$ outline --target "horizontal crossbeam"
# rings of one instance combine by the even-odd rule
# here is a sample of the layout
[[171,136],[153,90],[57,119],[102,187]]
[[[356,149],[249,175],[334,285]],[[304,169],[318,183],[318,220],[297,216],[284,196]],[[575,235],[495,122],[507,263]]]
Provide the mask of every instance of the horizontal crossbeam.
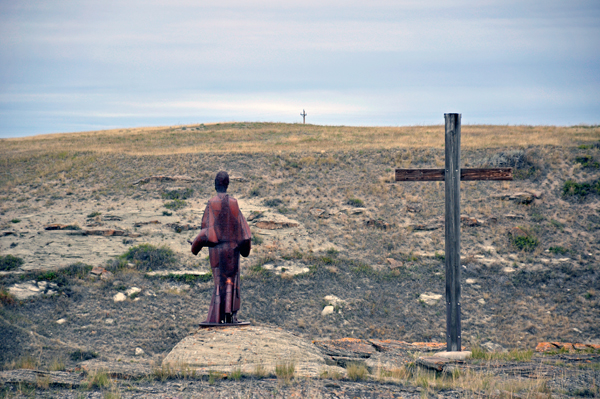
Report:
[[[460,181],[466,181],[491,180],[513,180],[512,168],[461,168],[461,172]],[[445,181],[445,169],[395,169],[395,181]]]

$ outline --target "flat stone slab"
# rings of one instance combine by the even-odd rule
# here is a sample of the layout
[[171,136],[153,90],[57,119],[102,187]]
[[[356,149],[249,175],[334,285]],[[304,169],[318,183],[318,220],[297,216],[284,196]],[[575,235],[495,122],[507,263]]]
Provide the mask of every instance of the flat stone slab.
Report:
[[435,353],[435,356],[438,357],[454,360],[463,360],[467,359],[471,357],[471,351],[443,351],[445,352],[441,352]]
[[38,383],[46,383],[50,386],[57,387],[76,388],[80,386],[82,381],[81,375],[68,372],[54,371],[48,371],[24,369],[16,369],[18,370],[0,371],[0,385],[7,384],[22,384],[35,385]]
[[259,326],[237,326],[235,327],[225,327],[203,328],[188,336],[176,345],[163,361],[163,368],[195,370],[197,374],[208,374],[212,371],[229,372],[238,370],[246,374],[253,374],[261,371],[268,374],[275,374],[276,365],[294,363],[296,376],[317,377],[325,372],[334,373],[345,376],[347,372],[343,368],[326,364],[324,357],[320,350],[308,340],[278,328]]

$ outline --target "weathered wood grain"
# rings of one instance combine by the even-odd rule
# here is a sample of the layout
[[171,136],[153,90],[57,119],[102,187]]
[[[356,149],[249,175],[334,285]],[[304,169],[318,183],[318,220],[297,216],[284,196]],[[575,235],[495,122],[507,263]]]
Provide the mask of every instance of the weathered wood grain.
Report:
[[460,154],[461,114],[445,114],[445,251],[446,287],[447,327],[447,351],[460,351],[461,345],[460,299],[461,294],[460,277]]
[[[466,181],[489,180],[513,180],[512,168],[460,168],[460,181]],[[401,168],[395,170],[395,181],[445,181],[445,169],[399,169]]]

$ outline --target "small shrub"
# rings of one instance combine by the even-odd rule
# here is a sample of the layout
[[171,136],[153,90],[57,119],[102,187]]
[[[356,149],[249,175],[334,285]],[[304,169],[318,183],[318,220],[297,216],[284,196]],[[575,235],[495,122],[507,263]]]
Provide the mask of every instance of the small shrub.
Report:
[[28,355],[20,358],[15,361],[11,362],[11,363],[8,367],[8,368],[13,369],[27,369],[34,370],[38,368],[39,362],[34,358],[30,355]]
[[98,353],[91,351],[78,349],[70,354],[70,357],[72,361],[83,361],[93,359],[98,357]]
[[46,376],[36,375],[36,387],[39,389],[48,389],[50,385],[51,381],[49,376]]
[[167,211],[163,211],[162,214],[164,216],[172,216],[172,212]]
[[93,218],[97,216],[101,215],[101,212],[95,211],[87,215],[87,218]]
[[283,204],[283,201],[280,199],[275,198],[273,199],[268,199],[263,201],[263,203],[265,206],[272,207],[277,207]]
[[167,190],[161,194],[164,199],[176,200],[177,199],[184,200],[190,198],[193,194],[193,189],[189,188],[185,188],[187,189],[175,190]]
[[164,204],[164,207],[171,210],[176,211],[185,207],[187,204],[185,200],[177,199],[173,200]]
[[295,364],[292,362],[286,362],[284,363],[278,363],[275,369],[275,373],[278,379],[288,384],[294,376],[295,370]]
[[190,284],[197,282],[204,282],[213,281],[213,276],[211,271],[207,273],[198,275],[194,274],[170,274],[166,276],[161,276],[161,279],[175,281],[183,283]]
[[55,357],[49,367],[49,371],[65,371],[66,368],[65,363],[62,359],[56,358]]
[[259,245],[263,244],[264,241],[261,236],[257,235],[258,234],[253,234],[252,237],[251,241],[253,245]]
[[585,168],[592,168],[596,169],[600,168],[600,164],[599,162],[594,160],[592,156],[586,155],[582,156],[579,156],[575,158],[575,162],[580,164]]
[[266,367],[261,363],[259,363],[255,365],[254,371],[253,373],[255,377],[259,378],[263,378],[267,376],[268,374]]
[[364,202],[361,200],[357,198],[352,198],[352,197],[348,199],[347,204],[356,207],[364,207]]
[[12,294],[3,288],[1,289],[0,290],[0,303],[4,306],[12,305],[16,303],[15,299]]
[[20,219],[16,218],[14,219],[13,220],[12,218],[11,223],[17,224],[15,223],[20,223],[21,221]]
[[22,258],[16,257],[12,255],[3,255],[5,256],[0,256],[0,271],[6,271],[13,270],[19,268],[24,262]]
[[255,187],[251,189],[249,193],[250,197],[257,197],[261,195],[260,189],[257,187]]
[[585,197],[590,194],[595,194],[600,195],[600,179],[594,182],[590,182],[578,183],[572,180],[567,180],[563,186],[562,192],[564,196],[578,196],[581,200]]
[[563,255],[569,252],[569,250],[565,248],[560,246],[555,246],[557,247],[550,247],[549,250],[552,254],[553,253],[557,255]]
[[366,380],[367,379],[369,374],[368,370],[365,366],[365,365],[357,363],[350,363],[347,368],[347,372],[348,378],[354,381]]
[[96,388],[106,388],[110,387],[111,383],[109,376],[105,370],[97,370],[89,373],[87,377],[86,384],[88,389]]
[[539,240],[536,238],[529,235],[525,236],[519,236],[513,235],[510,240],[512,244],[518,249],[523,251],[530,252],[534,250],[539,244]]
[[237,369],[235,370],[229,374],[229,379],[236,380],[234,381],[239,381],[241,378],[242,374],[241,369]]
[[326,251],[327,255],[333,258],[337,257],[339,253],[339,251],[332,247],[333,248],[330,248]]
[[175,255],[173,251],[166,246],[156,247],[150,244],[141,244],[131,248],[124,254],[120,258],[127,261],[132,261],[136,266],[140,270],[146,271],[151,269],[154,270],[165,268],[175,262]]

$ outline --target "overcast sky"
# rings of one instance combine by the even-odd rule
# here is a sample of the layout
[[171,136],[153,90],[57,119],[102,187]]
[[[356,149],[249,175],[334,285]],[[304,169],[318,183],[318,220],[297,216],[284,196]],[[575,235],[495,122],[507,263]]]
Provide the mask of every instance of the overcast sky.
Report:
[[345,125],[391,125],[442,124],[444,112],[462,112],[464,123],[507,124],[600,124],[600,1],[506,1],[376,1],[271,1],[204,1],[144,0],[94,1],[0,0],[0,137],[7,137],[113,128],[232,121],[267,121],[300,122],[303,108],[308,113],[307,123]]

